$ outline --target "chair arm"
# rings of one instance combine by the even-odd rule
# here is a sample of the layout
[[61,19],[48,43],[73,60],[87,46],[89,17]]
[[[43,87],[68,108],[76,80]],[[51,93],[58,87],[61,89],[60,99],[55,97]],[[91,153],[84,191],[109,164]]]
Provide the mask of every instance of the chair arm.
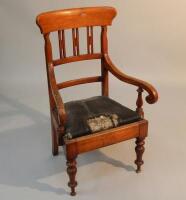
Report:
[[158,94],[155,88],[150,84],[146,82],[132,77],[127,75],[122,72],[112,63],[111,59],[110,59],[108,54],[104,54],[104,60],[106,65],[105,65],[108,70],[116,77],[120,80],[127,83],[137,86],[141,88],[142,88],[148,92],[148,96],[146,97],[146,101],[150,104],[151,104],[155,103],[158,99]]
[[62,100],[61,96],[58,90],[55,77],[54,71],[54,67],[52,63],[49,63],[48,66],[49,73],[48,74],[49,79],[49,83],[51,91],[55,104],[55,106],[56,106],[59,119],[60,123],[64,124],[66,121],[66,114],[63,101]]

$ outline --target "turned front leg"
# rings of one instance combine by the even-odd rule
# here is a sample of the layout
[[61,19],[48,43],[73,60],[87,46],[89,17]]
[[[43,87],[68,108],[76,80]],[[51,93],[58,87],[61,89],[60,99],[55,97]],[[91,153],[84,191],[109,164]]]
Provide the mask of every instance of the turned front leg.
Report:
[[142,159],[143,154],[145,150],[144,146],[145,142],[144,139],[146,138],[137,138],[136,141],[136,148],[135,148],[137,159],[136,157],[135,163],[137,166],[136,172],[138,173],[141,172],[141,166],[143,165],[144,161]]
[[68,185],[71,189],[71,193],[69,193],[73,196],[74,196],[76,195],[75,188],[77,185],[77,181],[75,179],[76,174],[77,170],[76,164],[76,160],[75,158],[73,159],[68,159],[67,157],[67,172],[69,176],[69,180]]

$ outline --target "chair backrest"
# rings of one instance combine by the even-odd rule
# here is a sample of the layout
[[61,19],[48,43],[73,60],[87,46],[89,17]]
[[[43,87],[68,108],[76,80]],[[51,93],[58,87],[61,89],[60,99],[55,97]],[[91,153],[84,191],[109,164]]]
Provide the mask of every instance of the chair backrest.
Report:
[[[78,8],[61,10],[43,13],[38,16],[36,22],[40,28],[41,32],[44,36],[45,42],[45,49],[46,61],[47,65],[51,62],[55,66],[67,63],[79,61],[83,60],[98,59],[102,59],[104,53],[105,55],[107,52],[107,26],[111,24],[113,19],[116,15],[116,10],[111,7],[88,7],[86,8]],[[102,95],[108,95],[108,72],[104,66],[103,59],[102,61],[102,72],[101,76],[90,77],[78,79],[57,84],[59,90],[60,89],[79,84],[94,82],[102,82]],[[79,46],[79,28],[86,27],[87,31],[87,54],[81,54]],[[50,37],[50,32],[58,32],[59,52],[60,58],[53,60],[52,49]],[[94,49],[93,28],[95,26],[101,26],[101,47],[100,52],[96,53],[95,54]],[[66,50],[65,33],[65,29],[72,29],[73,56],[67,56]]]

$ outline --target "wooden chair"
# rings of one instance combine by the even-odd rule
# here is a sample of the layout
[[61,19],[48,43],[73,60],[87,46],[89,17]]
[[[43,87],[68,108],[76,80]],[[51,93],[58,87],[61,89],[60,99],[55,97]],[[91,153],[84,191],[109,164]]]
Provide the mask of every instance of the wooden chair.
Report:
[[[52,149],[53,155],[58,155],[58,146],[63,146],[65,151],[67,162],[67,171],[70,180],[68,185],[71,189],[71,195],[76,195],[75,188],[77,184],[75,177],[77,171],[76,164],[76,159],[78,154],[86,152],[130,139],[136,138],[136,146],[135,150],[137,155],[135,162],[137,166],[136,172],[140,172],[143,163],[142,156],[144,149],[144,140],[147,135],[148,121],[144,119],[142,92],[145,90],[148,94],[145,100],[150,104],[155,103],[158,99],[158,95],[153,86],[144,81],[134,78],[123,73],[113,64],[108,54],[107,30],[107,26],[111,25],[112,21],[116,15],[116,10],[111,7],[89,7],[85,8],[80,8],[61,10],[43,13],[37,17],[37,23],[44,37],[45,43],[46,66],[47,72],[50,105],[52,136]],[[94,59],[101,59],[101,75],[99,76],[76,79],[60,83],[56,82],[54,70],[56,66],[68,63]],[[131,84],[137,87],[138,96],[136,103],[137,107],[135,112],[109,98],[109,87],[108,82],[109,72],[122,81],[126,83]],[[60,95],[59,90],[65,88],[73,86],[93,82],[101,82],[102,94],[103,95],[86,99],[64,103]],[[87,50],[86,54],[81,54],[79,46],[79,28],[87,28]],[[52,31],[58,33],[59,47],[59,59],[53,59],[51,40],[49,36]],[[101,47],[100,52],[94,52],[93,35],[93,27],[101,26]],[[65,31],[72,28],[72,36],[73,56],[67,56],[65,38]]]

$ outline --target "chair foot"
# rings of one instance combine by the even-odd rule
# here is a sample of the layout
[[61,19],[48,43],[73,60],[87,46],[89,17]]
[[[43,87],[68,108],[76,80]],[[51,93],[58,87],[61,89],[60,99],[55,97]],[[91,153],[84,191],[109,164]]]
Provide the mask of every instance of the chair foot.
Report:
[[75,180],[76,172],[77,172],[76,161],[75,159],[67,159],[67,172],[69,176],[69,180],[68,185],[71,189],[71,193],[70,194],[71,196],[75,196],[76,195],[75,188],[77,185],[77,181]]
[[144,139],[146,138],[137,138],[136,141],[136,148],[135,148],[137,159],[136,157],[135,163],[137,166],[136,173],[140,173],[141,171],[141,167],[144,163],[144,161],[142,159],[143,154],[145,150],[144,146],[145,142]]
[[55,156],[57,156],[59,154],[58,150],[54,149],[56,150],[53,149],[52,151],[52,155]]

